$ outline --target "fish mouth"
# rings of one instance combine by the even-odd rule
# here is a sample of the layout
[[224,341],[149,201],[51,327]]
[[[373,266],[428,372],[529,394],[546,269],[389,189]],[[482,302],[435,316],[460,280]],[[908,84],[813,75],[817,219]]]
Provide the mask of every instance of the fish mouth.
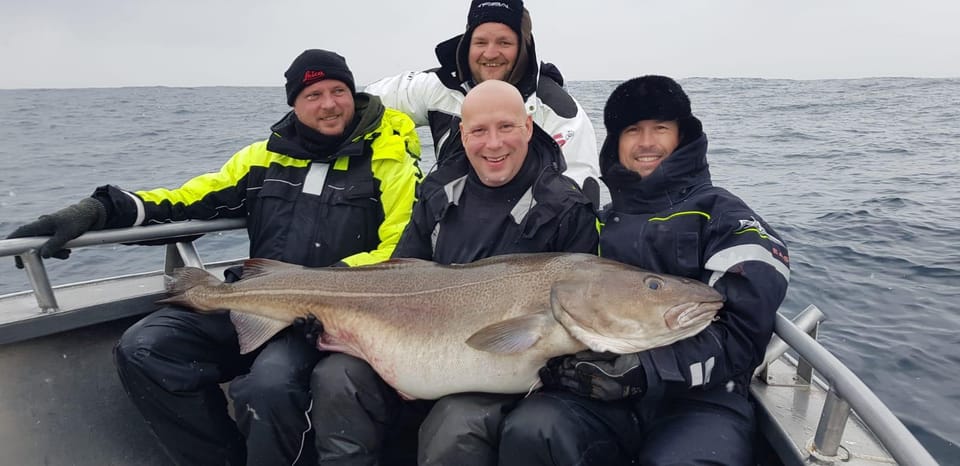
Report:
[[696,302],[685,303],[671,307],[664,315],[664,320],[667,326],[671,330],[676,330],[697,325],[706,321],[713,320],[719,310],[723,305],[723,300],[718,301]]

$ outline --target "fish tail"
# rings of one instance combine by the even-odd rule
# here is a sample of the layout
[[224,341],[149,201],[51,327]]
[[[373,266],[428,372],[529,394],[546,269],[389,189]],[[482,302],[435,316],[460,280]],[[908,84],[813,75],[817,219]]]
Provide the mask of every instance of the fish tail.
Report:
[[211,287],[215,287],[220,286],[223,282],[214,275],[203,269],[192,267],[183,267],[174,271],[171,278],[166,283],[167,298],[157,301],[157,304],[169,304],[183,306],[192,308],[202,311],[208,311],[218,309],[204,306],[189,297],[186,292],[198,286]]

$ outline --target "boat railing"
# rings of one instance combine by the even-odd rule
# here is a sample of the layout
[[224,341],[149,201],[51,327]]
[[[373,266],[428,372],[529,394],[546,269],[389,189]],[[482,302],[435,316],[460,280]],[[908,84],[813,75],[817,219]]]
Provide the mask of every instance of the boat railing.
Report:
[[[88,232],[67,243],[64,247],[71,249],[104,244],[133,243],[152,241],[167,241],[164,272],[169,275],[174,268],[184,266],[205,267],[193,242],[201,234],[244,228],[246,219],[219,219],[206,221],[190,221]],[[0,257],[19,255],[35,296],[40,313],[51,313],[60,310],[43,261],[38,252],[40,246],[47,240],[45,236],[4,240],[0,240]]]
[[[824,313],[814,305],[810,305],[791,321],[779,312],[776,317],[775,334],[768,347],[763,364],[757,368],[755,375],[763,382],[768,381],[767,372],[770,363],[784,356],[790,358],[796,365],[796,383],[809,385],[814,383],[828,392],[814,436],[807,447],[807,453],[819,463],[833,464],[848,461],[841,453],[843,434],[852,411],[873,434],[898,464],[913,465],[938,465],[935,460],[916,438],[859,377],[816,340],[820,323],[825,317]],[[786,354],[789,349],[799,356],[795,359]]]

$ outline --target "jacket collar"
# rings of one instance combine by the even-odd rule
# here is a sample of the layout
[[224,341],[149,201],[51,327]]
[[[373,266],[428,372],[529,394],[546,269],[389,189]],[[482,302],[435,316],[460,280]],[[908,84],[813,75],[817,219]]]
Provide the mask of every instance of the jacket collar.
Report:
[[343,139],[339,146],[330,152],[320,154],[315,150],[311,150],[315,145],[309,143],[298,131],[295,114],[292,110],[271,127],[271,135],[267,144],[267,149],[274,152],[301,159],[328,162],[340,156],[354,156],[363,154],[363,141],[368,134],[372,133],[378,129],[385,109],[379,97],[364,93],[358,92],[354,97],[357,124],[351,126],[353,129],[349,137]]
[[664,160],[650,176],[643,179],[637,174],[620,165],[618,151],[618,138],[607,137],[600,153],[602,179],[610,191],[613,210],[628,213],[643,213],[662,210],[678,203],[690,196],[698,187],[712,185],[706,155],[708,143],[706,135],[702,133],[699,137],[677,150]]

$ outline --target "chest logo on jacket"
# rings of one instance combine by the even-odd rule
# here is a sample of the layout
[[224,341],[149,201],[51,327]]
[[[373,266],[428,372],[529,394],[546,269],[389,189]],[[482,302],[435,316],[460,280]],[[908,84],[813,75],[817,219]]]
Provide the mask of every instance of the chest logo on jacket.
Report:
[[569,130],[564,133],[558,133],[553,135],[553,138],[558,145],[561,149],[567,142],[573,139],[574,135],[574,130]]

